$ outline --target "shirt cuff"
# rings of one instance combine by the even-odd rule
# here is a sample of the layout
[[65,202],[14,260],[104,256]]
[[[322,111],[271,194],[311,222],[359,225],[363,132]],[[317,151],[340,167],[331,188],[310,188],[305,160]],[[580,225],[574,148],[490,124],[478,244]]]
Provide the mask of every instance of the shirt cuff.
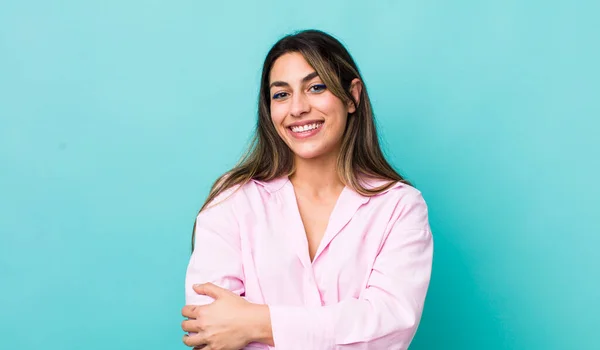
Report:
[[269,306],[273,339],[276,349],[295,350],[317,349],[322,350],[333,349],[335,345],[335,338],[334,319],[331,311],[325,307],[308,308],[304,307],[284,306]]

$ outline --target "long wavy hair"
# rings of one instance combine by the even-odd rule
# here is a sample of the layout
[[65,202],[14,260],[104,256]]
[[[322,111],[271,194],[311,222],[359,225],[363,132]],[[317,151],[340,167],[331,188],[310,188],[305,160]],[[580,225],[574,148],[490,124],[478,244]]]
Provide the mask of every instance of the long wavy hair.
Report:
[[[339,177],[344,185],[363,195],[371,196],[386,190],[396,182],[410,183],[406,180],[387,162],[380,147],[372,108],[366,87],[356,64],[347,49],[336,39],[330,35],[318,30],[304,30],[281,38],[269,51],[263,64],[258,103],[258,118],[253,137],[246,152],[235,166],[216,180],[200,210],[200,212],[223,192],[237,185],[242,186],[252,179],[263,181],[267,181],[284,176],[290,176],[295,170],[293,153],[278,134],[271,119],[270,104],[269,75],[274,62],[281,56],[287,53],[300,53],[315,70],[328,89],[345,103],[353,102],[357,108],[355,112],[348,115],[347,125],[342,139],[341,150],[337,161]],[[363,176],[380,180],[389,180],[388,184],[378,188],[368,188],[360,180]],[[350,91],[350,84],[357,77],[363,84],[359,101],[355,101]],[[192,252],[194,248],[196,222],[195,221],[192,236]]]

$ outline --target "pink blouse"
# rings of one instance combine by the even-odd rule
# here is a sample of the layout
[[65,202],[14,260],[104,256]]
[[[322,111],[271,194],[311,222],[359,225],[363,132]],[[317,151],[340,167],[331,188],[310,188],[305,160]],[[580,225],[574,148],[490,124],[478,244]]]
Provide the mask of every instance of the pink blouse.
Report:
[[[433,249],[432,233],[429,226],[427,206],[420,192],[411,186],[397,183],[385,192],[372,197],[364,197],[345,186],[334,208],[323,238],[311,263],[307,240],[299,212],[292,183],[285,177],[266,182],[253,181],[225,192],[197,217],[195,249],[188,264],[185,285],[186,303],[199,305],[212,302],[210,297],[198,295],[192,289],[193,284],[211,282],[245,297],[249,302],[269,305],[275,348],[252,342],[246,349],[316,350],[327,349],[407,349],[420,321],[431,273]],[[369,186],[378,187],[385,183],[371,181]]]

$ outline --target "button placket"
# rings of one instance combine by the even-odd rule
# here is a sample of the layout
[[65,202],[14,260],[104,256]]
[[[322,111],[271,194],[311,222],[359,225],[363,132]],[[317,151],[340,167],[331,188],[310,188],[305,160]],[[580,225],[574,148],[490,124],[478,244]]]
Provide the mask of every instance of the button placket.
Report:
[[313,270],[311,269],[306,269],[305,276],[304,290],[304,294],[305,304],[308,306],[321,306],[321,299],[319,290],[316,281]]

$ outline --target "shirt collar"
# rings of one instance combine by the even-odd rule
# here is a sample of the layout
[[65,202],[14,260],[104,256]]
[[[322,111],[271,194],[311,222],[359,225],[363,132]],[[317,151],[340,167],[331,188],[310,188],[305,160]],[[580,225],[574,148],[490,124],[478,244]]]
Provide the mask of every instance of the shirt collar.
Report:
[[[261,185],[270,193],[274,193],[280,190],[289,180],[289,176],[284,176],[273,179],[265,181],[263,180],[257,180],[253,179],[254,182]],[[365,178],[361,180],[363,186],[368,189],[374,189],[382,187],[389,183],[389,180],[385,180],[372,178]],[[393,189],[405,185],[399,182],[395,182],[392,186],[378,194],[380,195],[386,193]]]
[[254,182],[264,187],[269,193],[273,193],[279,191],[289,180],[290,179],[286,176],[282,176],[282,177],[271,179],[273,180],[266,180],[268,181],[252,179]]

